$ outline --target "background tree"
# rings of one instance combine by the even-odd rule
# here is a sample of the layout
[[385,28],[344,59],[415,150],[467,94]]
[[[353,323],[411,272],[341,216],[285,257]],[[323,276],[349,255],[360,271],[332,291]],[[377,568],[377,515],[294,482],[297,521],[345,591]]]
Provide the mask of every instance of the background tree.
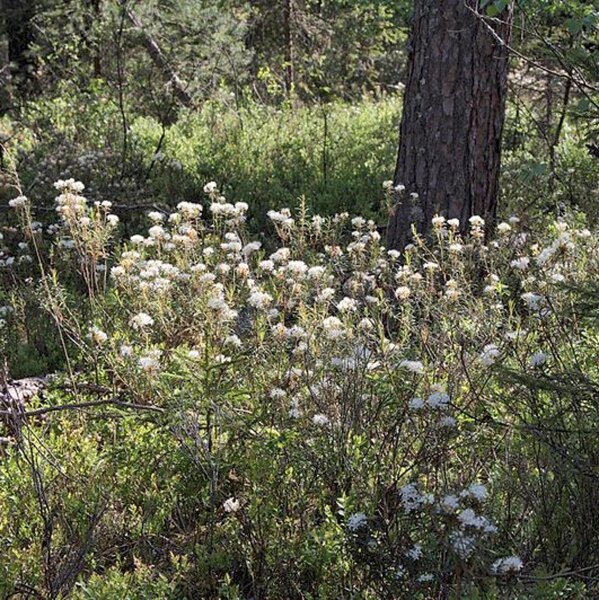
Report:
[[476,12],[479,5],[477,0],[442,0],[433,3],[426,0],[416,0],[409,46],[408,72],[400,134],[399,149],[394,184],[406,186],[390,218],[389,243],[391,247],[403,247],[407,242],[412,224],[422,233],[426,233],[433,216],[438,213],[450,218],[458,218],[464,227],[469,217],[478,214],[490,222],[495,217],[498,191],[501,141],[507,92],[508,52],[505,44],[509,42],[512,16],[511,4],[501,2],[502,8],[492,20],[486,20]]
[[405,63],[405,42],[410,2],[390,0],[281,0],[275,2],[263,0],[251,0],[247,44],[253,53],[252,66],[253,88],[264,101],[274,103],[287,98],[292,82],[296,99],[304,103],[320,102],[337,98],[350,99],[369,93],[381,94],[395,86]]
[[35,77],[35,59],[32,47],[34,36],[33,20],[36,9],[34,0],[2,0],[1,7],[4,18],[7,41],[7,55],[12,83],[21,94],[28,94]]

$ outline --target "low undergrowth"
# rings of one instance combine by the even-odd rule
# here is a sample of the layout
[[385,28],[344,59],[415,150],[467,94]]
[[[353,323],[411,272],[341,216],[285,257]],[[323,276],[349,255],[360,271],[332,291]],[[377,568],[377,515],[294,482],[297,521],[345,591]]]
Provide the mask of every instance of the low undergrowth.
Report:
[[[82,184],[69,180],[56,183],[58,221],[49,227],[35,224],[27,197],[12,200],[20,225],[14,231],[15,257],[2,277],[29,283],[31,298],[54,326],[56,345],[67,352],[66,367],[43,394],[23,402],[5,397],[2,414],[3,455],[0,492],[0,593],[75,598],[583,598],[597,593],[599,551],[597,406],[597,241],[579,214],[526,226],[516,217],[498,225],[495,239],[485,241],[480,217],[470,219],[470,233],[462,238],[457,222],[436,216],[432,240],[417,240],[402,253],[385,249],[374,222],[345,214],[312,217],[306,209],[269,211],[269,248],[252,239],[245,226],[248,204],[227,202],[213,182],[204,187],[208,207],[184,201],[171,213],[149,212],[146,230],[123,241],[109,202],[87,202]],[[2,321],[7,357],[27,324],[15,293],[5,296]]]

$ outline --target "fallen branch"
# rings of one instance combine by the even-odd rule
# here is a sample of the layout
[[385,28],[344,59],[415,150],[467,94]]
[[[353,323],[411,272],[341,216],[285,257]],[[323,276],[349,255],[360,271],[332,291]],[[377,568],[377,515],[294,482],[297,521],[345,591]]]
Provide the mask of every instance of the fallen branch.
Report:
[[125,402],[114,398],[100,400],[51,406],[25,411],[4,410],[0,411],[0,416],[16,416],[31,417],[43,415],[48,413],[99,407],[110,405],[133,410],[145,410],[160,413],[164,413],[166,409],[153,405],[149,405]]

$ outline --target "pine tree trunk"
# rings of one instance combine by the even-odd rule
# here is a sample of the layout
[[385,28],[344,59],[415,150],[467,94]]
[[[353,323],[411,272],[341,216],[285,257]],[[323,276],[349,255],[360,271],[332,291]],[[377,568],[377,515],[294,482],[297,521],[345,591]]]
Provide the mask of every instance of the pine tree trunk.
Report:
[[403,248],[409,241],[412,223],[421,234],[428,234],[432,217],[437,213],[450,218],[458,218],[463,228],[467,227],[469,217],[476,214],[481,216],[490,224],[496,215],[501,137],[504,119],[507,87],[508,53],[505,43],[509,42],[511,26],[511,6],[506,9],[493,20],[485,21],[474,13],[479,3],[475,0],[415,0],[398,156],[394,184],[405,186],[405,191],[396,193],[396,205],[390,217],[388,236],[388,247]]

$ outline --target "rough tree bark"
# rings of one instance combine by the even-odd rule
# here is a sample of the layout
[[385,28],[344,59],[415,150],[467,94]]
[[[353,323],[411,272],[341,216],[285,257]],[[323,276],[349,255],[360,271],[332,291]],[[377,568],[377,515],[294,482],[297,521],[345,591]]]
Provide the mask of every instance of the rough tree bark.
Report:
[[462,227],[466,227],[470,216],[478,214],[490,224],[496,215],[501,140],[507,91],[508,44],[511,28],[512,10],[510,5],[493,20],[484,20],[476,14],[479,0],[415,0],[409,51],[407,83],[405,91],[398,156],[394,184],[406,186],[404,192],[396,192],[396,204],[390,217],[388,233],[388,247],[402,248],[409,242],[412,223],[421,234],[428,234],[432,217],[438,213],[450,218],[459,218]]

